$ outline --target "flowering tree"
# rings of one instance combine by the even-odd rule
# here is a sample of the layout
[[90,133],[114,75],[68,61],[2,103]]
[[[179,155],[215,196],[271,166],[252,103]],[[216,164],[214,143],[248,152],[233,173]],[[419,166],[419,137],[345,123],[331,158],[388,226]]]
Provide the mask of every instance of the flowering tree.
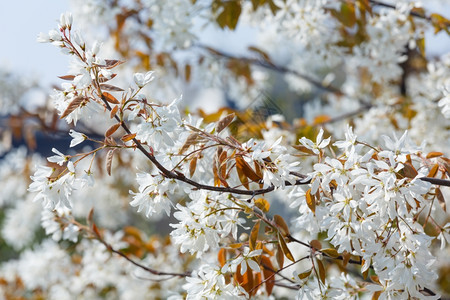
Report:
[[[78,298],[143,298],[198,299],[294,297],[298,299],[353,299],[367,297],[374,299],[436,299],[448,293],[450,224],[446,206],[450,184],[449,135],[450,101],[450,56],[430,57],[425,50],[425,31],[448,32],[450,22],[439,14],[428,11],[415,2],[399,1],[394,4],[368,0],[340,1],[253,0],[249,1],[201,0],[149,1],[83,1],[77,8],[75,20],[86,26],[102,26],[110,35],[102,43],[78,31],[70,13],[62,14],[57,28],[39,36],[38,41],[53,44],[72,58],[69,74],[59,77],[64,82],[52,93],[50,101],[29,111],[4,97],[1,113],[9,115],[14,133],[24,133],[30,147],[35,143],[33,131],[70,134],[70,150],[52,149],[54,154],[45,160],[20,148],[5,154],[0,166],[2,192],[0,203],[5,212],[2,223],[2,239],[21,254],[3,262],[0,271],[0,290],[7,299],[17,297],[68,299]],[[203,30],[234,31],[239,23],[247,25],[259,36],[243,55],[229,52],[209,44]],[[276,95],[295,99],[299,114],[290,120],[279,114],[257,118],[259,108],[250,106],[261,94]],[[214,112],[189,109],[204,88],[214,88],[218,99],[227,97],[235,108],[223,107]],[[45,231],[45,237],[37,231],[40,224]],[[272,101],[273,108],[284,103]]]

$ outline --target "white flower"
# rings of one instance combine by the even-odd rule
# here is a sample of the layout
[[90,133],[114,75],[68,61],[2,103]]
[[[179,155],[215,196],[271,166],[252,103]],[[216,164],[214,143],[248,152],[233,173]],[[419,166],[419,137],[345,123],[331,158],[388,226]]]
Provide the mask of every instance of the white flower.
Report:
[[154,74],[154,71],[148,71],[148,72],[144,74],[142,73],[135,73],[133,77],[135,82],[137,86],[141,88],[148,84],[150,82],[155,78],[153,74]]
[[68,158],[70,157],[66,156],[55,148],[52,148],[52,152],[56,153],[57,155],[52,156],[47,158],[48,161],[51,162],[56,163],[61,166],[70,159]]
[[73,139],[71,140],[70,147],[73,147],[81,143],[87,138],[86,135],[83,134],[75,131],[76,130],[71,129],[69,132],[69,134]]
[[324,140],[322,140],[323,134],[324,132],[322,128],[321,128],[318,135],[317,134],[316,142],[312,142],[312,141],[304,137],[302,137],[299,141],[302,145],[311,150],[316,154],[320,154],[320,149],[327,147],[330,141],[331,137],[328,138]]

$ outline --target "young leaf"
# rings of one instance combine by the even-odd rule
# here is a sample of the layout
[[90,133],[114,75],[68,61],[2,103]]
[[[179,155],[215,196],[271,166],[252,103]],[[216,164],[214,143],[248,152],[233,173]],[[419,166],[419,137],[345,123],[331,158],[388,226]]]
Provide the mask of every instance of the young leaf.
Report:
[[328,248],[324,249],[321,249],[320,251],[328,256],[332,258],[335,258],[339,257],[339,254],[336,249]]
[[69,115],[71,113],[81,105],[87,98],[86,98],[82,96],[77,96],[79,97],[75,97],[69,104],[65,110],[60,117],[60,119],[62,119]]
[[233,113],[226,116],[219,120],[216,126],[216,130],[217,134],[224,130],[225,128],[229,126],[234,119],[235,118],[235,114]]
[[437,165],[436,163],[431,169],[428,174],[427,177],[435,177],[438,171],[439,167],[438,163]]
[[113,148],[108,151],[106,158],[106,167],[107,173],[110,177],[111,175],[112,161],[114,153],[116,149],[117,148]]
[[196,142],[199,136],[198,133],[194,132],[187,137],[187,138],[185,142],[181,148],[180,147],[179,154],[183,154],[191,145],[195,145]]
[[73,75],[65,75],[63,76],[58,76],[58,78],[65,80],[71,81],[76,77]]
[[295,262],[295,260],[286,243],[282,235],[280,234],[278,234],[278,240],[282,250],[283,250],[284,255],[290,260],[293,262]]
[[319,250],[323,247],[322,246],[320,242],[321,241],[316,240],[312,240],[310,243],[310,246],[317,250]]
[[116,86],[111,85],[107,84],[100,84],[101,89],[109,91],[115,91],[120,92],[124,91],[124,90]]
[[322,283],[325,284],[326,276],[326,274],[324,266],[322,261],[318,260],[316,260],[317,265],[318,267],[318,271],[319,277]]
[[221,248],[218,253],[218,260],[221,267],[223,267],[225,265],[226,261],[226,249],[222,248]]
[[260,222],[262,221],[258,220],[253,227],[251,231],[249,243],[250,250],[252,250],[252,251],[256,249],[256,244],[259,232],[260,224]]
[[112,109],[110,113],[110,117],[111,119],[114,118],[114,117],[118,110],[118,105],[115,105]]
[[135,139],[136,133],[131,133],[133,134],[128,134],[124,135],[121,139],[124,143],[129,141],[133,139],[134,137]]
[[307,193],[306,191],[306,201],[308,206],[313,213],[315,213],[315,199],[314,195],[311,195],[311,189],[308,189]]
[[261,258],[261,264],[264,277],[265,281],[266,279],[265,285],[266,291],[268,295],[271,295],[275,282],[273,275],[274,273],[273,271],[274,269],[269,257],[262,255]]
[[258,182],[262,179],[262,178],[258,176],[255,172],[241,156],[236,156],[235,161],[236,159],[236,167],[241,169],[244,174],[253,181]]
[[280,244],[277,245],[276,258],[279,270],[280,269],[282,269],[284,265],[284,255]]
[[270,208],[270,204],[266,199],[262,198],[257,198],[259,199],[254,200],[254,204],[260,209],[264,212],[266,213],[268,212]]
[[191,178],[194,174],[196,169],[197,163],[197,156],[195,156],[190,162],[189,166],[189,170],[190,176]]
[[106,101],[111,103],[114,104],[120,104],[120,103],[114,96],[107,92],[103,92],[102,95],[102,99],[106,100]]
[[426,157],[427,159],[432,158],[438,157],[443,155],[443,153],[441,152],[431,152],[429,153],[428,153]]
[[274,215],[274,222],[277,224],[284,236],[290,235],[289,227],[287,225],[284,219],[279,215]]
[[121,123],[117,123],[115,124],[114,124],[109,128],[108,129],[105,133],[105,137],[109,137],[110,136],[115,132],[117,131],[117,130],[121,125]]

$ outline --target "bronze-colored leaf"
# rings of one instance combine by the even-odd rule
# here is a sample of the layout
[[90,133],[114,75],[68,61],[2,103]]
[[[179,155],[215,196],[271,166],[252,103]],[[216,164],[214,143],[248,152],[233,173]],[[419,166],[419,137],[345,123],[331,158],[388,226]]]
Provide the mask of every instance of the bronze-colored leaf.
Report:
[[107,84],[100,84],[100,86],[102,90],[113,91],[120,92],[124,91],[123,89],[113,85]]
[[108,78],[107,78],[100,74],[100,76],[98,78],[99,83],[103,83],[108,81],[112,79],[117,76],[117,74],[113,74]]
[[295,262],[295,260],[293,256],[286,243],[286,242],[281,234],[278,234],[278,240],[282,250],[283,250],[284,255],[290,260],[293,262]]
[[245,160],[240,156],[236,156],[235,161],[236,159],[236,167],[241,169],[245,175],[253,181],[258,182],[261,180],[262,180],[262,178],[258,176],[255,172]]
[[236,166],[236,170],[238,175],[238,177],[243,186],[247,189],[251,189],[249,187],[249,180],[245,174],[244,173],[242,169]]
[[129,141],[135,138],[136,137],[136,133],[131,133],[133,134],[128,134],[124,135],[121,139],[124,143]]
[[65,75],[63,76],[58,76],[58,78],[65,80],[71,81],[76,77],[73,75]]
[[114,96],[107,92],[103,92],[102,95],[102,99],[104,99],[104,100],[113,104],[120,104],[120,103]]
[[261,220],[258,220],[253,227],[251,231],[249,243],[250,250],[252,251],[256,249],[256,244],[258,237],[260,225]]
[[107,153],[106,160],[106,170],[108,175],[111,176],[112,161],[116,148],[112,148],[114,149],[110,149]]
[[266,291],[268,295],[271,295],[275,282],[274,277],[274,271],[273,273],[274,268],[271,261],[269,257],[262,255],[261,257],[261,261],[262,269],[265,281],[265,285]]
[[189,172],[191,178],[194,174],[196,169],[197,163],[197,156],[196,156],[192,159],[191,160],[189,166]]
[[318,240],[313,240],[310,242],[310,246],[317,250],[320,250],[322,247],[321,242]]
[[224,130],[225,128],[229,126],[234,119],[235,118],[235,114],[233,113],[224,117],[217,122],[216,128],[216,132],[217,134]]
[[436,163],[430,170],[427,176],[428,177],[435,177],[438,171],[439,167],[438,163],[437,165]]
[[82,96],[77,96],[79,97],[75,97],[69,104],[65,110],[60,117],[60,119],[62,119],[66,117],[85,102],[84,101],[88,99]]
[[411,162],[405,162],[402,170],[405,177],[410,178],[415,178],[418,174],[417,170],[414,167]]
[[110,136],[117,131],[117,130],[121,125],[121,123],[115,123],[117,124],[113,124],[110,128],[109,127],[105,133],[105,137],[109,137]]
[[441,152],[431,152],[429,153],[428,153],[426,157],[427,159],[432,158],[438,157],[443,155],[443,153]]
[[301,280],[303,280],[307,278],[311,275],[312,271],[312,269],[308,269],[310,270],[303,272],[299,274],[298,273],[298,278]]
[[324,266],[322,261],[318,260],[316,260],[317,265],[318,267],[318,271],[319,277],[322,283],[325,284],[326,276],[326,274]]
[[339,257],[339,254],[336,249],[331,248],[327,248],[325,249],[321,249],[320,251],[328,256],[332,258],[336,258]]
[[435,190],[436,196],[438,200],[439,203],[444,211],[446,211],[446,202],[443,194],[440,189],[441,188],[436,188]]
[[284,236],[290,235],[289,227],[288,226],[284,219],[279,215],[274,215],[274,221],[281,230]]
[[306,191],[306,200],[307,204],[311,211],[315,214],[315,209],[316,205],[315,200],[315,196],[311,194],[311,189],[308,189],[307,193]]
[[111,69],[123,63],[123,61],[117,60],[110,60],[106,59],[105,61],[105,65],[104,66],[100,66],[107,69]]
[[114,118],[114,117],[116,114],[118,110],[118,105],[116,105],[111,109],[110,116],[111,119]]
[[226,249],[222,248],[218,251],[218,261],[221,267],[223,267],[225,265],[226,261]]
[[270,203],[265,199],[263,198],[259,198],[254,200],[254,204],[262,211],[266,213],[268,212],[270,208]]
[[280,269],[282,269],[284,265],[284,255],[280,244],[277,244],[276,258],[279,270]]

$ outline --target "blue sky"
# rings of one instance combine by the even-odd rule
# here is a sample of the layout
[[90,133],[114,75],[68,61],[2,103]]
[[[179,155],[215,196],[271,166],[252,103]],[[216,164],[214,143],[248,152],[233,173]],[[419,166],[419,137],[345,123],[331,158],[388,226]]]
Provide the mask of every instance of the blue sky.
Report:
[[[60,14],[66,11],[70,11],[70,0],[42,0],[40,1],[9,1],[3,4],[0,13],[0,38],[2,46],[0,49],[0,68],[6,68],[21,74],[25,74],[27,77],[38,78],[44,86],[59,82],[56,76],[64,75],[68,68],[68,57],[64,55],[56,48],[49,44],[40,44],[36,42],[36,38],[39,32],[47,32],[51,29],[56,27]],[[448,36],[443,32],[436,37],[431,33],[427,35],[427,50],[431,54],[441,54],[450,51],[450,45]],[[427,3],[428,7],[432,2],[431,9],[440,13],[448,12],[448,5],[438,1],[432,1]]]

